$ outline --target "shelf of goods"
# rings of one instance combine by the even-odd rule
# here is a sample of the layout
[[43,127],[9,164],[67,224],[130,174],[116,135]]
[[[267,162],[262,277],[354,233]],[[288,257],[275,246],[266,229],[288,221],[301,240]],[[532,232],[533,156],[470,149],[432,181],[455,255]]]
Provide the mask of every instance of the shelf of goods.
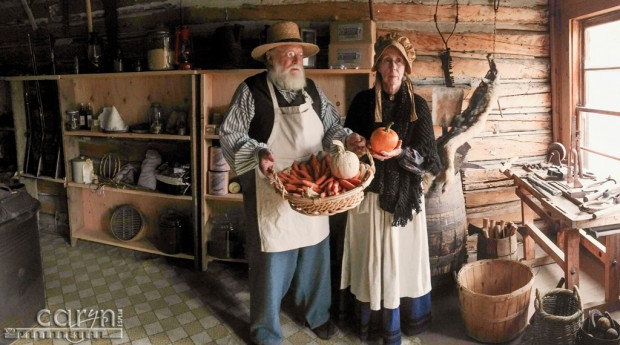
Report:
[[[58,78],[59,98],[63,124],[62,128],[71,244],[75,245],[78,240],[86,240],[139,251],[193,260],[197,269],[203,269],[202,229],[199,218],[200,202],[199,169],[193,169],[200,165],[198,142],[198,75],[196,71],[165,71],[153,72],[76,75],[63,75]],[[147,131],[120,130],[110,131],[70,130],[67,109],[78,109],[81,103],[91,103],[95,120],[105,108],[114,107],[127,127],[148,124],[148,115],[151,103],[160,103],[167,117],[174,113],[186,115],[185,126],[182,131],[173,131],[169,134],[151,134]],[[136,186],[136,183],[114,183],[112,179],[121,168],[131,165],[136,168],[134,181],[138,182],[147,161],[147,151],[157,151],[161,157],[161,163],[189,167],[190,188],[181,192],[168,188],[161,188],[159,180],[155,189]],[[135,237],[129,240],[120,239],[114,230],[118,223],[113,219],[118,210],[128,206],[139,214]],[[86,184],[74,179],[73,162],[78,156],[91,159],[93,172],[98,175],[99,184]],[[180,236],[174,238],[175,244],[170,247],[170,234],[164,232],[162,217],[171,209],[179,218]],[[133,221],[127,217],[121,223]]]
[[[205,265],[212,260],[221,260],[245,262],[242,253],[240,257],[228,257],[229,252],[218,247],[221,243],[216,241],[209,247],[207,242],[214,237],[213,224],[221,219],[223,215],[227,216],[231,213],[238,215],[243,206],[243,198],[241,193],[216,195],[209,190],[209,176],[213,152],[210,148],[219,146],[219,137],[217,133],[217,127],[228,107],[234,93],[237,88],[245,79],[263,71],[249,69],[247,70],[213,70],[201,72],[201,122],[202,138],[200,152],[202,158],[201,171],[201,188],[202,203],[201,218],[204,236],[202,246],[206,260]],[[337,109],[342,118],[346,115],[347,107],[357,93],[370,87],[374,81],[374,75],[369,69],[351,69],[347,70],[333,69],[326,70],[316,69],[306,69],[306,76],[312,79],[323,91]],[[228,182],[235,182],[235,177],[233,171],[229,170],[226,177]]]

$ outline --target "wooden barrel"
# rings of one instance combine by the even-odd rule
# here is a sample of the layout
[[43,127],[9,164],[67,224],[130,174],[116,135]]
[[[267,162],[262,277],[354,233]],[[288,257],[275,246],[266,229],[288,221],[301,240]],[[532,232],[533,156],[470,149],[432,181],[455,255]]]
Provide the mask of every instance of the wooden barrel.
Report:
[[497,259],[477,261],[466,265],[458,272],[457,283],[461,312],[467,333],[471,337],[481,342],[490,343],[500,343],[509,341],[517,337],[525,328],[527,323],[531,289],[533,284],[533,273],[529,267],[517,261]]
[[459,271],[465,261],[466,255],[467,221],[462,185],[459,178],[446,186],[446,191],[442,193],[439,188],[434,188],[426,194],[425,199],[430,263],[431,269],[432,285],[434,289],[448,285],[453,286],[453,274]]

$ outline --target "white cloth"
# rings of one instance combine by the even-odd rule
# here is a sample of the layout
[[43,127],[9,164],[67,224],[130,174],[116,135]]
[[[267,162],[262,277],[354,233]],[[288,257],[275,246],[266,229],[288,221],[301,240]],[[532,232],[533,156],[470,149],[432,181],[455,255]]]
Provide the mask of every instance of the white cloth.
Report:
[[128,127],[123,120],[121,115],[113,105],[112,107],[104,107],[101,114],[98,117],[100,125],[101,123],[101,128],[108,131],[124,131],[128,129]]
[[360,205],[349,211],[347,219],[341,277],[341,290],[350,286],[350,290],[360,302],[370,302],[370,310],[380,310],[383,302],[383,307],[393,309],[400,306],[400,297],[419,297],[431,292],[431,278],[426,220],[423,204],[422,211],[403,227],[392,227],[393,215],[379,208],[379,196],[375,193],[368,193]]
[[[256,167],[257,212],[261,242],[261,250],[265,252],[279,252],[313,245],[318,243],[327,237],[329,233],[329,222],[327,216],[307,216],[293,210],[287,201],[277,194],[267,178]],[[274,106],[274,124],[267,144],[275,158],[275,170],[279,171],[291,165],[295,160],[302,161],[309,159],[310,155],[322,150],[322,140],[324,131],[322,123],[312,106],[312,99],[306,92],[305,97],[305,103],[299,106],[284,107],[279,108],[272,83],[268,81],[269,88]]]
[[156,150],[148,149],[145,155],[145,158],[142,163],[139,177],[138,181],[138,185],[147,188],[154,190],[156,189],[156,184],[157,182],[155,174],[156,169],[162,162],[162,158],[160,154]]

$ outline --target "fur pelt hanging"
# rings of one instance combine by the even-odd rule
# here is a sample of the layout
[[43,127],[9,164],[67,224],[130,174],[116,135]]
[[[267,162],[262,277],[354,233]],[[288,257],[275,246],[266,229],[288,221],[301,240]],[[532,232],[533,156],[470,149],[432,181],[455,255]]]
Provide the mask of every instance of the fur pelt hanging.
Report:
[[460,114],[455,117],[450,124],[448,132],[440,137],[437,142],[439,154],[442,160],[443,166],[442,170],[436,175],[427,173],[424,178],[426,186],[433,186],[430,188],[440,188],[444,192],[447,185],[453,182],[455,178],[455,157],[456,151],[470,139],[474,137],[484,129],[488,115],[492,108],[497,103],[497,90],[499,82],[499,75],[494,61],[489,53],[487,57],[489,64],[489,70],[476,89],[470,99],[468,107]]

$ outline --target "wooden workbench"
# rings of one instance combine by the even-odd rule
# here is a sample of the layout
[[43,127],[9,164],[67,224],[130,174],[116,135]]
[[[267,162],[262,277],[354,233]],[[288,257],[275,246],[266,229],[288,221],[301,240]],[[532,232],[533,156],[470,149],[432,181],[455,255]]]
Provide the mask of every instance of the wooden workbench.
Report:
[[[532,185],[526,177],[529,172],[518,167],[505,170],[505,174],[514,180],[516,187],[515,191],[521,200],[522,211],[524,250],[524,261],[532,263],[537,261],[534,244],[539,245],[551,259],[564,270],[566,289],[572,289],[575,285],[579,286],[579,252],[582,247],[591,252],[604,266],[605,282],[604,280],[605,300],[593,302],[584,305],[584,309],[600,308],[604,310],[617,309],[620,305],[620,268],[618,264],[620,253],[620,232],[616,231],[601,232],[602,236],[596,239],[590,235],[590,230],[604,230],[620,229],[620,208],[615,207],[612,212],[608,212],[596,217],[592,214],[583,211],[574,203],[563,195],[555,196],[544,192]],[[534,223],[535,214],[541,217],[557,235],[555,243],[540,229]]]

